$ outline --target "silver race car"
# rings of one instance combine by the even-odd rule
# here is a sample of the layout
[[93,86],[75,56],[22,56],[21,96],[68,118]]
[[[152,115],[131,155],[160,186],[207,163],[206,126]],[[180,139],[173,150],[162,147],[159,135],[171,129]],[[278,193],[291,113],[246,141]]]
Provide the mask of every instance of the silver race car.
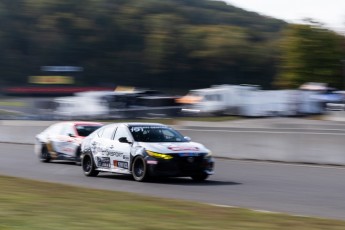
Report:
[[210,150],[205,147],[201,144],[195,142],[191,142],[190,138],[182,136],[179,132],[168,126],[162,124],[150,123],[113,123],[105,126],[94,132],[84,139],[81,145],[81,162],[83,171],[86,176],[96,176],[101,172],[109,172],[125,174],[131,174],[136,181],[144,181],[151,177],[157,176],[176,177],[190,177],[196,181],[203,181],[210,175],[214,173],[214,162]]
[[52,125],[37,135],[36,134],[35,151],[36,154],[42,162],[48,162],[52,160],[69,160],[80,164],[80,145],[83,139],[88,135],[102,126],[102,124],[97,122],[91,122],[82,121],[78,122],[62,122],[56,123]]

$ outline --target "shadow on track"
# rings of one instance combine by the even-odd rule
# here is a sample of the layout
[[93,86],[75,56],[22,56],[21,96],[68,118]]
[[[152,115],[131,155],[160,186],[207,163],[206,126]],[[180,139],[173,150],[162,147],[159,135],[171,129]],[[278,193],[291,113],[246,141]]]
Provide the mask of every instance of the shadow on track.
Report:
[[132,181],[136,183],[147,183],[156,184],[154,183],[161,184],[179,185],[192,186],[220,186],[237,185],[241,185],[242,183],[235,182],[231,181],[218,181],[210,179],[200,182],[196,182],[191,179],[192,178],[186,177],[154,177],[150,178],[147,182],[135,182],[132,177],[131,175],[111,174],[100,174],[96,177],[98,177],[106,179],[125,180]]
[[73,161],[63,160],[53,160],[51,161],[43,164],[53,164],[60,165],[58,164],[66,165],[70,165],[81,166],[77,164]]

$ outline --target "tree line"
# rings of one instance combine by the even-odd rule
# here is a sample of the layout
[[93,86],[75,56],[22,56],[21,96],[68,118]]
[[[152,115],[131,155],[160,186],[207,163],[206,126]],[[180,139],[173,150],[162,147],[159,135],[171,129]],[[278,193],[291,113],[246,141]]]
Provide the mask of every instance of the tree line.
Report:
[[280,20],[249,12],[220,1],[197,0],[41,0],[0,0],[0,48],[2,52],[0,56],[0,85],[15,85],[26,84],[29,75],[42,75],[41,66],[82,66],[84,71],[76,75],[78,85],[127,85],[152,88],[181,89],[199,88],[217,84],[258,84],[265,88],[282,87],[295,87],[305,81],[327,81],[335,87],[342,87],[342,59],[344,59],[344,37],[313,23],[298,25],[292,25]]

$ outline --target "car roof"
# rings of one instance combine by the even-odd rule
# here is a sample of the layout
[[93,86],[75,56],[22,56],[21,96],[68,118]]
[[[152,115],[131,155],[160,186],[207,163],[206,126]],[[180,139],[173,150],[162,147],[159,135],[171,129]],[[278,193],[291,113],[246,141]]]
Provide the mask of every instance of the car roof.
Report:
[[119,123],[112,123],[110,124],[117,125],[133,126],[167,126],[167,125],[159,123],[155,123],[143,122],[121,122]]
[[98,125],[103,126],[103,124],[98,122],[81,121],[65,121],[63,122],[58,122],[61,124],[70,124],[75,126],[78,125],[93,125],[97,126]]

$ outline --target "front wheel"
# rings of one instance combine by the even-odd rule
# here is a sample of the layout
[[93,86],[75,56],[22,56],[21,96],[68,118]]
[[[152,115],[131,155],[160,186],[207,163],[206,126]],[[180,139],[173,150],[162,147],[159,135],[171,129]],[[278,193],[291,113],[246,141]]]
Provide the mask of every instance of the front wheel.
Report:
[[50,154],[46,146],[43,146],[41,152],[40,161],[46,163],[50,162],[51,158]]
[[206,180],[207,179],[209,175],[205,173],[203,173],[196,175],[192,176],[192,179],[197,182],[201,182]]
[[148,178],[149,177],[146,163],[143,157],[141,156],[139,156],[135,158],[132,165],[132,175],[134,179],[135,180],[141,182],[147,180]]
[[98,175],[99,173],[99,171],[95,170],[95,166],[93,161],[91,157],[89,155],[85,155],[81,163],[83,171],[84,171],[84,175],[91,177],[94,177]]

